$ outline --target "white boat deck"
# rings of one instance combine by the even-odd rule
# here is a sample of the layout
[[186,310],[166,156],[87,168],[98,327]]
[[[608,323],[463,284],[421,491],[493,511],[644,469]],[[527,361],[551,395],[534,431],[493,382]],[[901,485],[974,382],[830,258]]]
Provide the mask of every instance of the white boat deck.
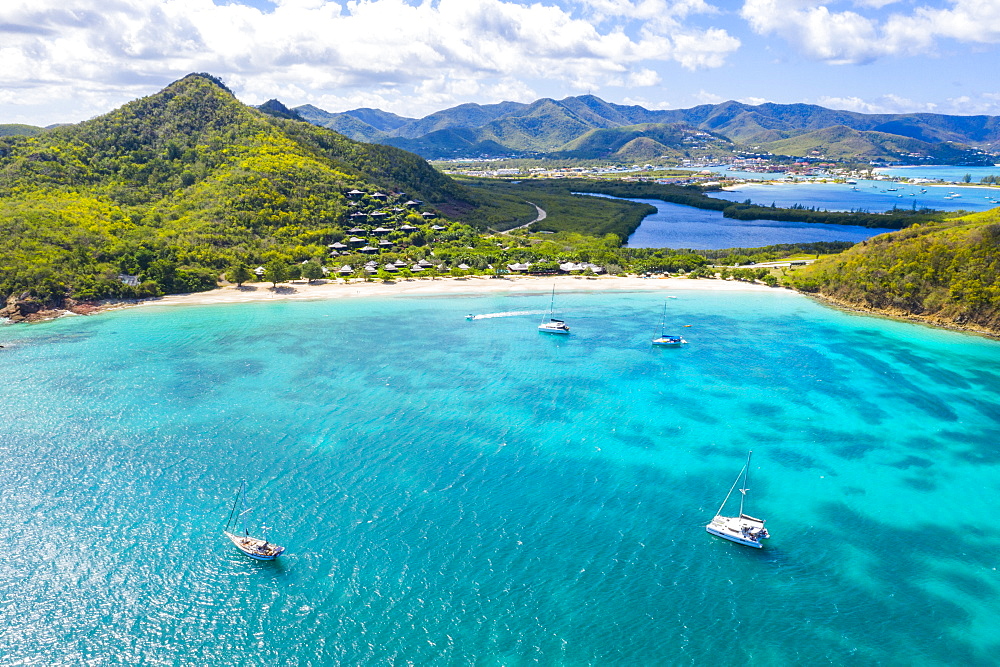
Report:
[[238,549],[246,555],[258,560],[272,560],[285,551],[284,547],[278,546],[261,539],[247,536],[240,536],[224,531],[225,536],[229,538]]
[[769,537],[763,520],[743,514],[738,517],[729,517],[716,515],[706,527],[707,532],[734,542],[757,548],[762,548],[761,540]]

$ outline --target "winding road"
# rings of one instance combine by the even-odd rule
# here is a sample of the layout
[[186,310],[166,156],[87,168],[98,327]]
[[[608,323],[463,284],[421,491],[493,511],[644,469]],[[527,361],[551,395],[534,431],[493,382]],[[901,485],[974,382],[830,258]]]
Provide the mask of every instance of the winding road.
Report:
[[514,230],[526,228],[535,223],[544,220],[547,216],[546,211],[533,202],[526,201],[526,203],[530,204],[536,208],[537,213],[537,217],[533,220],[525,224],[506,230],[501,233],[508,234]]

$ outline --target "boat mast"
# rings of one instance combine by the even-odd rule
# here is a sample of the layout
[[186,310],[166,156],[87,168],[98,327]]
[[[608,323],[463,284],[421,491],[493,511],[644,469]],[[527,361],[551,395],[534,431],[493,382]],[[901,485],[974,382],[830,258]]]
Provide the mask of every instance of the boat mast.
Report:
[[740,489],[741,493],[740,510],[740,516],[743,515],[744,504],[749,487],[749,480],[750,458],[752,454],[752,449],[748,453],[747,461],[744,467],[742,475],[744,480],[743,488]]
[[665,299],[664,303],[663,312],[661,319],[661,328],[660,335],[661,339],[665,334],[664,332],[665,326],[665,316],[667,303]]
[[[737,485],[743,477],[746,470],[746,466],[745,465],[738,475],[730,489],[716,514],[721,515],[724,508],[736,487]],[[742,513],[742,499],[741,501],[741,515]]]
[[[553,284],[551,297],[550,302],[550,308],[548,312],[548,320],[551,321],[554,307],[554,298],[555,284]],[[546,319],[544,313],[540,325],[545,323]]]
[[236,496],[234,497],[234,501],[226,526],[225,530],[228,532],[232,523],[234,516],[236,512],[236,507],[240,500],[241,494],[243,487],[241,483],[241,487],[238,488]]

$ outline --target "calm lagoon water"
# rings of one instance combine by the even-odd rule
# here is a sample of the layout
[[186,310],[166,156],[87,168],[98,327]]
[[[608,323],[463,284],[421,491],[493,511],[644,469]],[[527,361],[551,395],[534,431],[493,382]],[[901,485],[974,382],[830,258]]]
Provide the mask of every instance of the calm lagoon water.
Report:
[[721,211],[713,211],[648,199],[630,199],[657,207],[657,212],[645,218],[633,234],[628,237],[627,246],[637,248],[683,248],[696,249],[751,248],[784,243],[807,243],[821,241],[845,241],[858,242],[887,231],[856,226],[762,220],[745,221],[724,218]]
[[[0,330],[3,362],[0,444],[3,545],[0,644],[5,664],[348,665],[583,665],[994,664],[1000,643],[1000,533],[992,529],[1000,480],[1000,342],[901,323],[844,314],[790,293],[683,291],[669,301],[669,322],[691,342],[682,349],[653,349],[663,301],[658,293],[564,293],[555,302],[574,330],[568,339],[540,335],[534,317],[500,317],[468,322],[464,314],[546,309],[547,295],[315,301],[195,307],[151,307]],[[766,518],[773,537],[760,552],[714,538],[703,531],[752,447],[755,466],[749,511]],[[250,562],[219,534],[240,479],[248,479],[254,520],[266,513],[271,537],[290,551],[276,563]]]

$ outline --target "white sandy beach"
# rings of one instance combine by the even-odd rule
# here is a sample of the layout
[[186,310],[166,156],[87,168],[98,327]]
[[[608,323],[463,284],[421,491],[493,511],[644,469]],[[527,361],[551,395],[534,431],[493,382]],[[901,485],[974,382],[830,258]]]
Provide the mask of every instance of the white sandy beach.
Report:
[[377,296],[439,296],[488,293],[545,293],[555,288],[557,292],[634,291],[638,290],[666,292],[688,290],[739,291],[767,291],[794,294],[791,290],[743,282],[704,279],[664,278],[560,276],[550,277],[515,276],[498,279],[477,276],[464,278],[411,279],[384,283],[379,281],[365,282],[359,279],[348,283],[338,280],[318,281],[312,284],[301,281],[279,284],[275,290],[270,283],[247,283],[243,287],[227,286],[207,292],[176,295],[142,301],[141,305],[148,306],[216,304],[259,301],[358,298]]

